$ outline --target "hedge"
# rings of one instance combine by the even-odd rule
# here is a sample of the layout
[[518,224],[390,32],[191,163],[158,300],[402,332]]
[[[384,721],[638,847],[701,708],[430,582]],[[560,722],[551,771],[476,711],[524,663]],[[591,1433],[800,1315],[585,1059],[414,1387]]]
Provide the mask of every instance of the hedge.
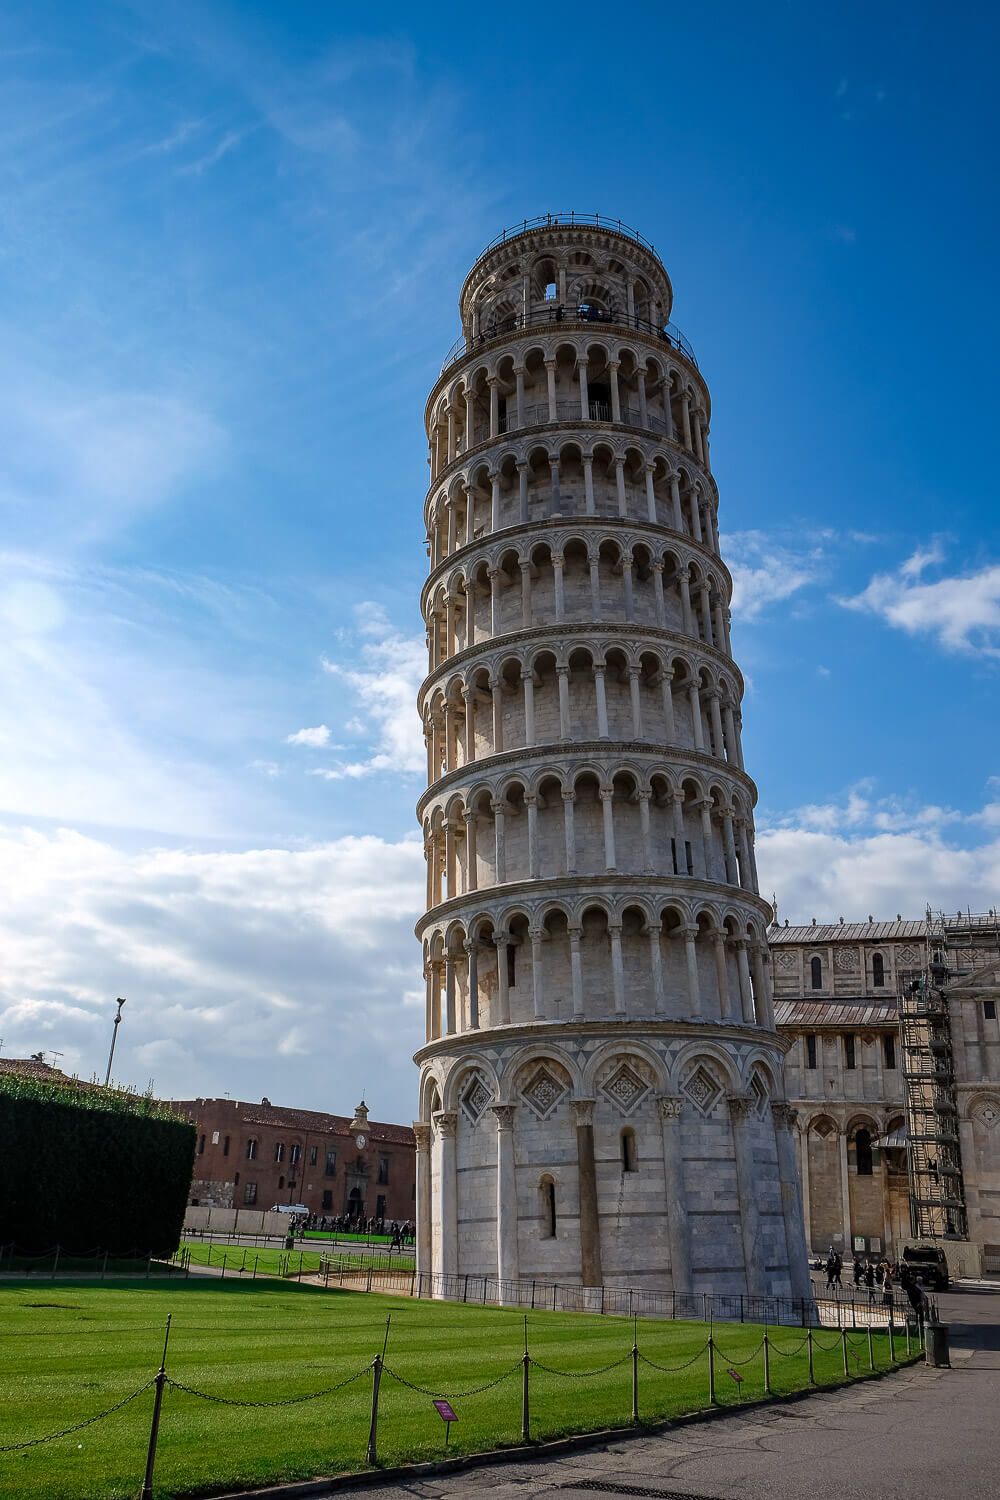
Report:
[[0,1074],[0,1240],[28,1253],[42,1253],[57,1244],[70,1253],[87,1254],[99,1249],[120,1255],[172,1254],[179,1243],[192,1174],[196,1134],[194,1126],[171,1113],[151,1098],[113,1089],[47,1082],[20,1075]]

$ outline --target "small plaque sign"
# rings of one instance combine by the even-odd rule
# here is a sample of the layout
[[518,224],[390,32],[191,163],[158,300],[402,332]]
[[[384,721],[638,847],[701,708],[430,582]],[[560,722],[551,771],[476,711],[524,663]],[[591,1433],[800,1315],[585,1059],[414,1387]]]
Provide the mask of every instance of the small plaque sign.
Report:
[[743,1382],[743,1376],[739,1371],[733,1368],[728,1368],[726,1372],[737,1385],[741,1385]]
[[449,1401],[442,1399],[434,1399],[433,1404],[444,1422],[450,1423],[458,1420],[457,1415],[454,1411]]

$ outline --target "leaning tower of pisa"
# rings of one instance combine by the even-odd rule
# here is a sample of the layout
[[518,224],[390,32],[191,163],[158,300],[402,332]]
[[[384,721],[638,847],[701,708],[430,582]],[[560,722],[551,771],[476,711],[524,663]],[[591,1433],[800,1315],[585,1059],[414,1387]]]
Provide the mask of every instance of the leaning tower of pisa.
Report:
[[430,664],[418,699],[427,741],[427,787],[418,804],[427,861],[426,912],[418,925],[426,980],[426,1042],[416,1055],[421,1077],[417,1131],[418,1267],[426,1271],[693,1291],[808,1295],[797,1169],[773,1013],[766,921],[754,864],[754,784],[744,769],[740,738],[742,679],[729,645],[730,576],[718,550],[717,493],[709,460],[709,391],[690,345],[671,324],[672,284],[652,245],[619,222],[587,216],[547,216],[505,232],[479,255],[460,292],[461,332],[426,403],[430,480],[425,506],[430,569],[422,597]]

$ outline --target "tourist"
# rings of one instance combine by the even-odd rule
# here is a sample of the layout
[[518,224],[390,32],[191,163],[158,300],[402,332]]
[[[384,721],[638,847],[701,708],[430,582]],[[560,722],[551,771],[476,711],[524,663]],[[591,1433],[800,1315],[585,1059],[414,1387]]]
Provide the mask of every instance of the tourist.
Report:
[[862,1285],[864,1278],[864,1269],[859,1255],[855,1254],[852,1267],[853,1283],[856,1289]]

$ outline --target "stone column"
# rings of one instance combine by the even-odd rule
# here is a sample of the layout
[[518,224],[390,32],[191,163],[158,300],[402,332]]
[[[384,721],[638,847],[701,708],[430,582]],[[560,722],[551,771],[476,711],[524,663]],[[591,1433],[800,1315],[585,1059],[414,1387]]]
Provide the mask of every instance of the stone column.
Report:
[[490,684],[492,700],[493,738],[492,750],[494,754],[502,753],[504,747],[503,738],[502,682],[494,679]]
[[456,549],[457,541],[457,521],[455,500],[449,496],[445,503],[447,519],[447,552],[450,556]]
[[490,635],[495,638],[500,632],[500,570],[494,566],[487,569],[490,592]]
[[563,790],[562,794],[564,818],[565,865],[567,874],[576,874],[575,818],[574,814],[575,792]]
[[442,1035],[441,1016],[441,999],[443,960],[436,959],[431,961],[432,979],[431,1020],[432,1038],[437,1038]]
[[680,1096],[660,1095],[656,1100],[661,1124],[668,1240],[671,1260],[672,1290],[685,1293],[693,1290],[688,1220],[684,1175],[680,1121],[683,1100]]
[[730,1111],[734,1145],[741,1230],[743,1245],[747,1292],[751,1296],[762,1296],[767,1289],[762,1247],[760,1241],[761,1226],[757,1195],[757,1175],[755,1166],[753,1145],[750,1135],[754,1119],[752,1096],[741,1094],[728,1094],[727,1099]]
[[631,554],[626,552],[622,559],[622,570],[625,622],[630,623],[634,622],[633,558]]
[[811,1203],[809,1153],[809,1141],[808,1128],[799,1130],[802,1201],[802,1224],[807,1254],[811,1245]]
[[723,931],[718,930],[713,933],[713,943],[720,1003],[720,1014],[723,1021],[730,1021],[732,1012],[731,999],[729,994],[728,973],[725,945],[725,935]]
[[517,465],[519,493],[519,519],[521,524],[526,524],[528,520],[528,477],[529,465],[524,461],[519,461]]
[[627,519],[627,498],[624,477],[624,463],[622,459],[616,457],[614,462],[618,511],[619,518]]
[[610,738],[609,732],[605,682],[605,668],[603,664],[595,663],[593,669],[595,684],[595,692],[597,715],[598,738],[605,739]]
[[552,562],[554,577],[555,618],[557,623],[562,623],[565,617],[564,588],[564,557],[558,553],[552,553]]
[[622,926],[612,923],[608,926],[611,950],[614,1007],[616,1015],[626,1015],[626,1002],[624,984],[624,973],[621,943]]
[[653,476],[653,468],[652,464],[646,464],[644,469],[647,505],[647,518],[651,524],[656,524],[657,518]]
[[693,452],[689,400],[687,393],[682,393],[681,398],[682,438],[684,447]]
[[550,457],[550,501],[549,514],[554,517],[560,515],[562,510],[561,503],[560,480],[559,459]]
[[466,406],[466,432],[465,451],[468,452],[475,444],[475,424],[474,393],[467,389],[465,398]]
[[594,1099],[574,1099],[572,1105],[576,1121],[577,1155],[580,1214],[581,1281],[584,1287],[601,1287],[603,1282],[593,1124]]
[[647,396],[645,382],[645,370],[640,367],[637,371],[637,378],[640,424],[644,428],[648,428],[649,424],[648,417]]
[[739,873],[732,824],[732,810],[724,807],[721,812],[725,859],[726,879],[727,883],[734,885],[739,885]]
[[675,432],[672,411],[670,381],[669,376],[664,382],[662,390],[662,399],[664,410],[665,429],[668,439],[675,441]]
[[489,435],[492,440],[499,435],[499,399],[498,382],[496,376],[492,376],[487,379],[489,390]]
[[679,476],[671,473],[670,480],[672,516],[673,529],[680,534],[684,534],[683,518],[681,508],[679,482]]
[[620,360],[610,360],[608,367],[609,371],[612,415],[612,422],[621,423],[621,411],[618,373],[620,366]]
[[560,730],[560,741],[567,741],[571,738],[569,688],[569,666],[561,665],[556,668],[558,687]]
[[532,982],[533,1012],[535,1019],[545,1019],[542,967],[542,946],[543,934],[541,930],[533,928],[529,930],[532,958]]
[[516,387],[516,417],[518,429],[523,428],[525,424],[524,417],[524,366],[516,366],[514,370]]
[[498,1000],[499,1020],[500,1025],[510,1024],[510,1010],[508,976],[508,934],[503,933],[494,937],[497,954]]
[[715,743],[715,754],[721,759],[725,759],[725,742],[720,708],[719,695],[717,691],[712,691],[709,696],[711,721],[713,738]]
[[[849,1257],[852,1245],[849,1169],[847,1132],[845,1128],[838,1131],[839,1162],[842,1216],[844,1240],[844,1257]],[[839,1097],[844,1097],[842,1088]]]
[[578,367],[581,415],[581,420],[589,421],[588,361],[586,357],[578,359]]
[[451,952],[447,952],[444,959],[445,971],[445,1029],[447,1035],[454,1035],[457,1030],[455,958]]
[[803,1205],[799,1189],[799,1175],[796,1168],[795,1148],[792,1132],[797,1117],[794,1109],[784,1102],[774,1102],[771,1106],[775,1132],[776,1149],[792,1296],[812,1299],[812,1290],[804,1228]]
[[535,743],[534,694],[534,678],[533,669],[522,670],[522,683],[524,699],[525,731],[525,746],[530,749]]
[[[497,1273],[500,1281],[516,1281],[519,1275],[518,1236],[518,1216],[513,1131],[515,1106],[508,1104],[493,1104],[492,1109],[497,1121],[497,1170],[496,1193],[497,1255]],[[501,1293],[501,1301],[506,1300]]]
[[645,873],[653,873],[654,869],[652,850],[650,815],[650,792],[641,790],[636,793],[639,807],[643,869]]
[[641,671],[639,667],[630,666],[628,669],[633,739],[640,741],[643,737],[643,733],[641,709],[640,682]]
[[474,940],[465,942],[465,951],[467,955],[468,977],[469,1023],[470,1029],[479,1029],[480,1024],[479,1013],[478,970],[478,945]]
[[493,801],[491,805],[495,821],[495,874],[494,885],[503,885],[506,881],[505,842],[505,803]]
[[740,937],[735,940],[734,945],[736,949],[743,1021],[748,1024],[753,1024],[755,1020],[754,1005],[747,954],[748,940],[744,937]]
[[602,604],[599,571],[599,559],[597,555],[590,555],[588,559],[591,589],[591,612],[593,620],[598,623],[602,620],[601,603]]
[[603,828],[606,871],[616,871],[616,856],[613,811],[613,789],[600,789],[599,794],[602,805]]
[[650,923],[646,930],[649,938],[654,1010],[655,1015],[662,1015],[666,1010],[660,942],[662,929],[660,923]]
[[521,602],[522,628],[530,628],[532,624],[532,564],[529,560],[518,563],[521,574]]
[[702,1007],[696,948],[696,940],[699,929],[695,926],[687,926],[680,929],[684,936],[691,1016],[699,1020],[702,1015]]
[[[474,490],[471,485],[463,485],[463,491],[466,501],[466,543],[471,544],[475,538],[475,499]],[[471,641],[467,631],[467,645]]]
[[475,760],[475,719],[476,689],[463,686],[462,693],[465,711],[465,764],[467,765]]
[[491,483],[491,531],[495,533],[501,528],[500,483],[500,474],[492,470],[489,475]]
[[585,513],[592,516],[596,514],[596,505],[593,484],[593,461],[590,455],[582,457],[585,489]]
[[457,1116],[455,1112],[440,1111],[433,1116],[434,1129],[439,1142],[439,1178],[438,1205],[441,1235],[441,1272],[446,1275],[456,1273],[458,1268],[457,1178],[456,1163],[456,1138]]
[[413,1122],[413,1128],[416,1144],[416,1214],[417,1226],[416,1249],[416,1272],[424,1274],[432,1270],[431,1259],[432,1229],[431,1216],[430,1125],[420,1122]]
[[581,945],[582,930],[571,926],[568,930],[570,943],[571,961],[572,1007],[574,1018],[582,1017],[584,1013],[584,1000]]
[[555,371],[555,359],[549,358],[544,361],[547,378],[548,412],[548,419],[551,424],[558,421],[556,392]]
[[699,801],[697,806],[700,813],[703,850],[703,863],[704,875],[707,880],[712,880],[714,872],[713,868],[714,864],[712,857],[712,824],[711,820],[712,802],[707,798]]
[[666,628],[666,616],[663,580],[663,563],[654,561],[651,566],[652,575],[653,573],[656,622],[660,628]]
[[690,588],[690,571],[686,568],[681,568],[677,576],[681,597],[683,625],[683,632],[694,639],[697,634],[695,629],[691,605]]
[[529,793],[524,798],[527,811],[528,847],[528,871],[529,879],[535,880],[539,878],[538,838],[537,818],[538,810],[538,802],[537,795]]
[[674,675],[672,670],[668,669],[663,671],[661,678],[662,699],[664,712],[666,741],[670,744],[676,744],[676,727],[674,713],[672,684]]

